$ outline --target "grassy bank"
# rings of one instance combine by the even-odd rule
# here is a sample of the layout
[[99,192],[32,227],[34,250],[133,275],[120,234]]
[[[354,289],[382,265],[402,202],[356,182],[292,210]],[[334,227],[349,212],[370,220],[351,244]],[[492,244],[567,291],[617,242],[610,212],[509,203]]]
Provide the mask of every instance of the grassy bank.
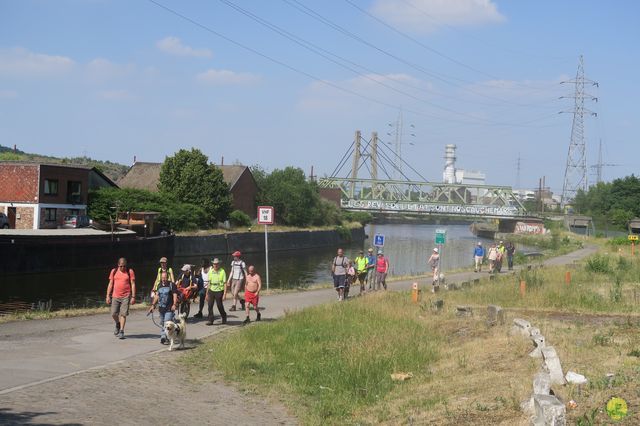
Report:
[[[571,267],[566,266],[558,267],[540,268],[513,274],[502,274],[494,277],[492,281],[485,281],[466,292],[444,292],[439,295],[447,304],[473,304],[477,305],[496,304],[501,306],[539,310],[559,310],[569,312],[614,313],[640,313],[640,284],[637,279],[640,275],[640,260],[617,254],[598,254],[585,259],[585,263]],[[525,295],[520,294],[520,281],[526,282]],[[567,271],[571,275],[569,285],[565,281]],[[478,278],[487,279],[486,274],[478,274]]]
[[206,344],[186,356],[194,375],[199,376],[203,367],[224,371],[228,379],[241,381],[249,388],[263,392],[275,398],[286,395],[286,402],[306,424],[336,424],[352,419],[355,413],[376,405],[398,386],[391,379],[390,374],[397,372],[413,372],[415,381],[429,380],[429,367],[439,356],[437,345],[440,339],[436,333],[428,328],[417,318],[407,317],[403,295],[388,294],[385,300],[363,299],[353,303],[327,304],[291,314],[276,322],[261,324],[257,327],[251,327],[223,340]]

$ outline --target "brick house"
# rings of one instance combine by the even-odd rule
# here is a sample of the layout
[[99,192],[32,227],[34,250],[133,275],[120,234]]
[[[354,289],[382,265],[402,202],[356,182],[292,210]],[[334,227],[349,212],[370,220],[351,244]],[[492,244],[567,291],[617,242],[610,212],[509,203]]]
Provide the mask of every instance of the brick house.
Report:
[[[258,190],[257,185],[249,167],[242,165],[215,165],[222,171],[224,181],[228,184],[233,200],[233,209],[242,211],[252,218],[256,218],[256,198]],[[158,185],[160,177],[161,163],[141,162],[136,162],[123,177],[119,179],[117,183],[120,188],[127,188],[142,189],[154,192],[158,192]]]
[[20,229],[43,229],[56,228],[62,224],[64,216],[72,214],[86,215],[88,190],[108,186],[116,186],[116,184],[95,168],[54,164],[19,162],[0,162],[0,210],[8,216],[11,228]]

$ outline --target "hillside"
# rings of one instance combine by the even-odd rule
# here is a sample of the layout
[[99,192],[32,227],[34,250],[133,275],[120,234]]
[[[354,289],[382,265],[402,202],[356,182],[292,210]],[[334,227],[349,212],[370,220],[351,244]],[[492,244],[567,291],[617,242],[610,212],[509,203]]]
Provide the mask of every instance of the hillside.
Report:
[[108,161],[95,160],[88,157],[75,157],[69,158],[67,157],[61,158],[25,152],[0,145],[0,161],[25,161],[72,165],[78,165],[96,167],[114,181],[116,181],[126,173],[129,167],[121,164]]

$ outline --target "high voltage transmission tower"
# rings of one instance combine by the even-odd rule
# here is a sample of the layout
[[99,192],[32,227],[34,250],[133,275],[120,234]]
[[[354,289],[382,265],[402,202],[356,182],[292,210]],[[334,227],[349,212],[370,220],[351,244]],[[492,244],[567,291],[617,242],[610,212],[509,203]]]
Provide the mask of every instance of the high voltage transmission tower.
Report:
[[578,70],[575,79],[561,82],[563,84],[571,84],[575,85],[575,91],[574,95],[563,96],[560,98],[573,98],[575,103],[573,110],[561,112],[568,113],[573,113],[573,119],[570,144],[567,157],[563,187],[561,202],[561,208],[563,208],[574,199],[576,194],[579,189],[586,191],[588,186],[584,129],[584,117],[585,113],[595,116],[598,115],[584,107],[585,99],[597,102],[597,98],[585,92],[585,83],[597,87],[599,83],[585,78],[584,71],[583,57],[582,54],[579,58]]

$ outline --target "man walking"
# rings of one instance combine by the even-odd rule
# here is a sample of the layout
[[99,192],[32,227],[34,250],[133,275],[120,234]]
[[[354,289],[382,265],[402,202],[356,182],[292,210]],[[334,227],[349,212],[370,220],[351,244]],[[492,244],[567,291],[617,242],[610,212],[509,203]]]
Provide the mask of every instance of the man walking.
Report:
[[484,249],[481,242],[478,242],[477,245],[474,250],[475,272],[481,272],[482,265],[484,256]]
[[222,318],[222,324],[227,324],[227,314],[224,308],[223,301],[222,302],[226,280],[226,274],[224,269],[220,268],[220,260],[216,257],[212,263],[212,267],[209,271],[209,285],[206,296],[206,300],[208,305],[208,320],[206,325],[213,325],[214,318],[213,309],[214,301]]
[[349,259],[344,256],[343,249],[339,248],[337,252],[337,256],[333,260],[331,268],[331,271],[334,283],[334,287],[338,294],[337,298],[340,301],[344,300],[344,293],[346,282],[346,275],[349,262]]
[[513,262],[515,250],[515,247],[513,243],[509,241],[506,246],[505,249],[507,257],[508,263],[508,270],[513,270]]
[[371,290],[375,279],[376,257],[373,252],[373,248],[369,248],[367,256],[367,272],[366,283],[368,283],[368,290]]
[[106,303],[111,305],[111,314],[115,324],[114,334],[120,339],[126,338],[124,333],[126,322],[126,318],[129,312],[129,306],[135,304],[135,274],[133,270],[128,268],[126,259],[123,257],[118,260],[118,267],[111,270],[109,277],[109,282],[106,295]]
[[245,300],[239,295],[243,287],[245,279],[247,275],[246,263],[240,259],[241,252],[236,250],[233,254],[233,259],[231,263],[231,268],[228,280],[226,285],[231,288],[233,299],[233,304],[229,311],[236,311],[236,306],[238,301],[240,302],[242,311],[245,307]]
[[161,279],[156,290],[156,293],[149,309],[149,313],[152,313],[157,305],[162,329],[160,342],[163,344],[167,343],[167,339],[165,325],[166,321],[173,321],[174,317],[174,313],[177,308],[178,302],[178,291],[176,286],[173,282],[169,281],[167,272],[161,272]]
[[355,263],[356,275],[360,285],[360,296],[365,290],[365,285],[367,274],[368,258],[364,256],[364,251],[360,249],[359,254],[360,255],[355,258],[354,263]]
[[248,273],[246,277],[245,292],[246,319],[244,320],[244,324],[248,324],[250,320],[249,316],[250,312],[250,305],[253,305],[256,313],[256,321],[261,321],[261,316],[258,305],[259,301],[259,295],[262,285],[260,276],[255,271],[255,267],[251,264],[248,268]]

